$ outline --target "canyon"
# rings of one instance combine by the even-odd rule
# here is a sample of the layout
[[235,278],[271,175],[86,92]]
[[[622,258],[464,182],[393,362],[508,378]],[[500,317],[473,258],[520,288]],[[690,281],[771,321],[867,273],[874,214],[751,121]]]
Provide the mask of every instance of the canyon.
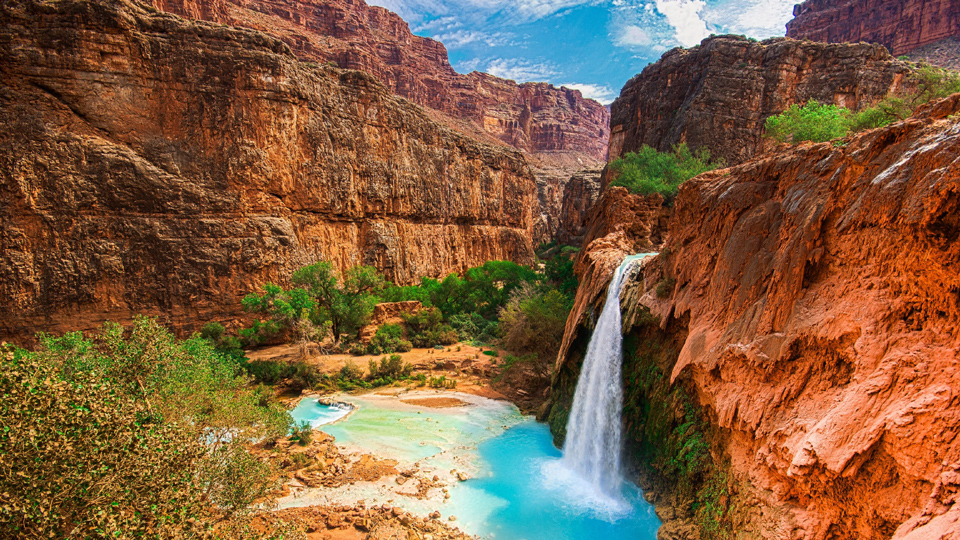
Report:
[[476,71],[466,74],[457,73],[450,64],[444,44],[432,39],[412,34],[408,24],[397,15],[383,8],[366,4],[363,0],[313,1],[309,0],[152,0],[156,8],[186,17],[257,30],[282,39],[302,61],[333,64],[342,68],[359,70],[373,75],[391,91],[424,107],[431,118],[479,141],[509,145],[524,152],[538,182],[539,206],[535,213],[534,242],[551,242],[559,228],[559,212],[565,184],[574,173],[582,169],[600,166],[605,162],[610,124],[608,110],[595,101],[583,98],[578,90],[541,83],[518,83]]
[[615,158],[646,145],[661,151],[669,151],[673,145],[684,142],[694,151],[705,147],[714,158],[723,158],[728,166],[740,163],[764,151],[763,126],[766,118],[796,104],[814,100],[855,110],[874,104],[888,94],[909,88],[910,66],[892,57],[882,46],[866,44],[827,44],[776,38],[760,42],[738,36],[710,37],[694,48],[670,50],[626,84],[612,107],[609,157]]
[[532,234],[536,187],[529,165],[517,150],[475,141],[431,119],[421,108],[399,97],[364,72],[301,63],[284,43],[265,34],[151,12],[135,3],[69,0],[50,3],[26,0],[4,4],[0,34],[0,159],[3,163],[0,245],[0,338],[23,339],[38,331],[90,330],[104,320],[125,321],[138,312],[157,316],[174,328],[189,330],[208,320],[233,320],[241,315],[239,299],[267,281],[284,282],[294,268],[324,258],[343,268],[355,264],[373,265],[400,284],[464,269],[494,258],[533,263]]
[[[625,395],[636,407],[625,409],[625,420],[637,449],[691,440],[690,413],[709,444],[712,468],[692,495],[667,481],[656,460],[640,465],[640,475],[666,521],[660,538],[691,538],[708,523],[765,538],[955,538],[960,525],[960,463],[957,354],[960,317],[960,255],[956,215],[960,207],[960,94],[927,106],[912,119],[845,139],[842,144],[807,144],[758,157],[739,166],[707,173],[681,186],[660,256],[635,274],[622,298],[629,347],[625,347]],[[561,436],[571,388],[597,302],[620,259],[648,241],[620,212],[594,210],[613,219],[590,235],[576,265],[583,278],[554,379],[551,424]],[[644,442],[642,433],[654,422],[663,422],[665,440]],[[654,383],[631,383],[638,373],[663,373]],[[669,403],[663,417],[649,416],[657,400]],[[706,521],[705,500],[723,508]],[[712,500],[709,485],[719,485],[726,495]],[[597,204],[622,204],[622,198],[606,195]]]
[[[794,7],[794,19],[787,23],[787,37],[833,43],[854,43],[861,42],[878,43],[884,46],[894,55],[908,55],[913,59],[924,60],[955,69],[960,67],[960,61],[957,57],[957,40],[960,36],[960,1],[954,0],[919,1],[911,0],[845,0],[841,1],[807,0]],[[954,54],[943,56],[933,54],[938,45],[952,50]]]

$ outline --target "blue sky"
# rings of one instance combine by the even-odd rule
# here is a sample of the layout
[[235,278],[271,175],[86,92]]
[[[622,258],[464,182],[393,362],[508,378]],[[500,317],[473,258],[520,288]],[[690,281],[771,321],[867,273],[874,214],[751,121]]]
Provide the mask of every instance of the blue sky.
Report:
[[677,46],[692,46],[711,34],[742,34],[760,39],[783,35],[796,0],[366,0],[371,4],[387,7],[401,15],[416,34],[436,38],[447,46],[453,66],[462,73],[478,70],[521,82],[544,81],[580,89],[584,95],[607,104],[616,97],[624,83],[667,50]]

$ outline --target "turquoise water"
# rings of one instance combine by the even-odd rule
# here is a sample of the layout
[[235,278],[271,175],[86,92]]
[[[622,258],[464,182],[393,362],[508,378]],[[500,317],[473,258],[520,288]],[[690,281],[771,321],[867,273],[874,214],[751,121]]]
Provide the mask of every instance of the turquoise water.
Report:
[[323,425],[332,423],[348,415],[352,409],[344,407],[325,405],[320,405],[317,398],[306,398],[301,400],[295,408],[289,412],[296,423],[299,424],[306,421],[315,429]]
[[[388,481],[377,485],[358,486],[309,493],[282,503],[282,507],[329,503],[338,499],[351,504],[360,498],[370,504],[394,504],[423,515],[438,509],[445,519],[450,515],[458,517],[453,526],[486,539],[509,540],[581,540],[654,539],[660,523],[636,486],[624,481],[619,498],[602,496],[562,465],[560,450],[554,447],[548,427],[520,414],[512,404],[472,396],[456,395],[470,405],[446,409],[428,409],[405,404],[395,397],[368,395],[345,398],[358,407],[339,422],[323,424],[321,429],[337,438],[337,445],[399,460],[401,468],[413,466],[429,476],[436,473],[449,488],[449,500],[439,494],[427,501],[403,497],[404,489]],[[317,422],[332,415],[314,402],[305,406],[303,402],[292,412],[295,419]],[[451,473],[454,469],[468,473],[471,478],[458,483]]]

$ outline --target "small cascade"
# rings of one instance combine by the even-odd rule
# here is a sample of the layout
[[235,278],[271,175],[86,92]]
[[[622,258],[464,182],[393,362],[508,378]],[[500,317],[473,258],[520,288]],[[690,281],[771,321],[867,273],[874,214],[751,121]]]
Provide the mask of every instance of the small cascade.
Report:
[[622,347],[620,293],[624,279],[635,261],[654,254],[641,254],[626,257],[615,273],[608,288],[606,301],[590,341],[577,384],[572,410],[568,421],[566,439],[563,449],[563,464],[576,473],[602,496],[619,499],[622,481],[620,464],[621,444],[622,385]]

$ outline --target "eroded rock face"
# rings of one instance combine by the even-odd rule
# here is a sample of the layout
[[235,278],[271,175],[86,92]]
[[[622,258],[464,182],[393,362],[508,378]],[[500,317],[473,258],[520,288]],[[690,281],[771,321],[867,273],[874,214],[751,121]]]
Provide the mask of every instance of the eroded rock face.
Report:
[[642,300],[666,326],[681,323],[687,332],[670,378],[685,380],[714,430],[714,459],[728,463],[732,501],[737,498],[739,530],[756,530],[762,538],[820,539],[825,538],[959,538],[960,530],[960,252],[960,96],[931,104],[914,119],[855,136],[842,149],[829,144],[807,144],[733,168],[702,175],[681,186],[663,258],[649,270],[676,281],[666,298],[649,293]]
[[448,123],[472,136],[487,136],[531,153],[564,152],[596,162],[605,160],[609,133],[609,114],[603,106],[592,100],[584,99],[579,91],[540,83],[519,84],[484,73],[458,74],[450,65],[445,47],[437,41],[411,34],[407,23],[397,15],[383,8],[368,5],[362,0],[152,0],[155,7],[183,16],[257,29],[280,38],[302,59],[320,62],[334,62],[343,68],[362,70],[375,76],[395,93],[450,117]]
[[480,144],[440,125],[364,73],[299,63],[282,41],[257,33],[145,11],[140,5],[95,0],[25,1],[4,2],[0,37],[0,215],[0,338],[22,338],[35,332],[93,328],[104,320],[125,320],[134,313],[158,314],[173,326],[187,328],[211,319],[225,320],[239,313],[239,299],[266,281],[283,282],[293,269],[325,257],[342,267],[360,263],[374,265],[399,284],[461,270],[494,258],[530,263],[535,181],[521,154],[503,147]]
[[951,37],[960,37],[960,0],[808,0],[794,7],[794,19],[787,23],[787,37],[833,43],[851,43],[866,42],[883,44],[893,55],[901,55]]
[[895,59],[882,46],[863,44],[827,44],[802,42],[781,38],[758,42],[735,36],[707,38],[696,48],[671,50],[626,84],[612,107],[610,157],[617,157],[646,145],[665,151],[675,144],[685,141],[692,149],[707,148],[714,157],[723,157],[728,165],[740,163],[760,153],[763,147],[762,133],[765,119],[784,110],[793,104],[811,100],[840,105],[854,110],[872,104],[904,85],[909,69],[906,64]]
[[568,180],[564,186],[556,238],[560,244],[575,245],[582,245],[586,232],[586,220],[587,214],[599,197],[601,189],[601,169],[588,169],[576,173]]

